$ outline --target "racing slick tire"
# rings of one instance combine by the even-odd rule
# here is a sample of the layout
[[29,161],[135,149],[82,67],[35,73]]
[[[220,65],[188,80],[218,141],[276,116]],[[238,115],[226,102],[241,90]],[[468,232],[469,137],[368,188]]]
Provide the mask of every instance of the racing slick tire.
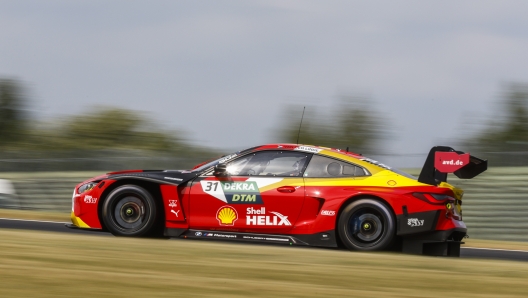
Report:
[[371,199],[361,199],[351,203],[344,208],[339,217],[338,222],[338,232],[340,240],[347,248],[352,250],[367,251],[382,250],[388,248],[392,243],[395,237],[395,232],[396,228],[394,215],[390,209],[384,204],[378,201]]
[[135,185],[124,185],[117,188],[110,193],[104,203],[102,211],[102,218],[106,227],[113,235],[120,236],[149,236],[153,233],[156,226],[157,209],[155,200],[149,192],[143,188]]

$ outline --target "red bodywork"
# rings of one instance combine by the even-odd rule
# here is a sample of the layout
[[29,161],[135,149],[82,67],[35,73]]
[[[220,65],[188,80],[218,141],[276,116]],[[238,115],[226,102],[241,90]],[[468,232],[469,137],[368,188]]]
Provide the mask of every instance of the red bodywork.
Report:
[[[335,231],[337,220],[344,207],[355,199],[367,197],[380,201],[389,206],[398,222],[398,235],[414,234],[413,230],[409,229],[404,221],[422,214],[436,214],[435,221],[427,232],[449,231],[458,229],[465,232],[466,225],[446,208],[446,202],[455,204],[460,203],[460,196],[453,187],[423,184],[385,170],[384,165],[375,163],[371,160],[365,161],[361,155],[341,150],[318,147],[302,147],[312,154],[324,154],[358,164],[376,174],[372,174],[371,182],[361,184],[356,178],[328,180],[328,185],[305,177],[268,177],[264,176],[252,177],[216,177],[212,175],[198,174],[185,182],[181,178],[167,177],[169,173],[152,173],[135,170],[110,173],[88,180],[76,186],[73,198],[72,219],[75,225],[82,228],[103,229],[101,218],[102,205],[105,198],[114,188],[125,184],[154,185],[163,207],[160,213],[164,216],[166,229],[215,231],[278,235],[316,235]],[[447,171],[458,170],[463,163],[467,163],[467,156],[444,152],[436,156],[439,163],[447,159],[456,161],[443,164]],[[273,144],[254,148],[249,152],[256,152],[266,150],[279,150],[288,151],[299,150],[300,145],[284,144]],[[438,202],[423,195],[415,194],[433,194],[444,195],[448,200]],[[78,188],[91,182],[97,183],[91,189],[79,195]],[[242,155],[235,154],[229,157],[235,159]],[[147,181],[142,176],[151,175]],[[337,241],[333,241],[331,246],[335,246]],[[179,180],[183,183],[172,183]]]

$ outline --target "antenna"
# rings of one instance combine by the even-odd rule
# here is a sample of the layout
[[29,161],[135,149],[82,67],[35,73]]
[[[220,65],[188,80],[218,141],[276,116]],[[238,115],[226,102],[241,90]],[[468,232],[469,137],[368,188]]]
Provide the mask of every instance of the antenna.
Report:
[[297,140],[297,144],[299,144],[299,139],[301,127],[304,115],[305,109],[305,105],[303,108],[303,111],[299,127]]

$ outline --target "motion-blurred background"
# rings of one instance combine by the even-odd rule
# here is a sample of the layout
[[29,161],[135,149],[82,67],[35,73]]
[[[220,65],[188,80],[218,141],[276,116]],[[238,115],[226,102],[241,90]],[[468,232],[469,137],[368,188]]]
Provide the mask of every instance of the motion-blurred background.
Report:
[[429,149],[435,145],[448,145],[488,160],[491,170],[470,181],[450,181],[465,188],[464,215],[472,236],[493,239],[528,240],[528,185],[528,36],[527,1],[276,1],[0,1],[0,179],[0,201],[4,208],[69,211],[72,188],[76,183],[98,172],[133,168],[154,169],[182,169],[223,154],[270,142],[296,142],[301,114],[306,107],[299,143],[349,149],[417,174]]

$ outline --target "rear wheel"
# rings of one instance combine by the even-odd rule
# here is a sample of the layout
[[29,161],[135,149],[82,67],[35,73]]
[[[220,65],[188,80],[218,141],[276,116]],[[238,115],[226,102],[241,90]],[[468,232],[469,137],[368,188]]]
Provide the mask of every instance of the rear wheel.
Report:
[[151,194],[143,188],[135,185],[124,185],[113,190],[106,199],[103,206],[102,218],[106,227],[112,234],[120,236],[147,236],[151,234],[155,228],[157,214],[157,210],[155,201]]
[[384,204],[378,201],[370,199],[361,199],[351,203],[342,211],[338,220],[338,231],[340,239],[345,246],[350,249],[355,250],[367,251],[380,250],[387,248],[391,244],[394,239],[395,233],[395,221],[394,216],[389,208]]

